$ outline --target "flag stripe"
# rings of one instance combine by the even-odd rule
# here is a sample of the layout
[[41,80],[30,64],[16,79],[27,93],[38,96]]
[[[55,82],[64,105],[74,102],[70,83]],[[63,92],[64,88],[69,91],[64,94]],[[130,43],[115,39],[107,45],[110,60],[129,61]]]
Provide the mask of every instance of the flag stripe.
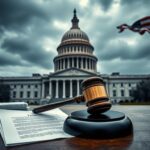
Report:
[[150,29],[150,24],[149,26],[143,27],[141,28],[145,28]]
[[141,21],[141,23],[142,25],[148,23],[150,23],[150,19],[146,19],[148,20]]
[[150,25],[150,23],[146,23],[148,24],[144,24],[140,27],[149,27]]
[[142,21],[150,19],[150,16],[147,16],[141,19],[139,20]]

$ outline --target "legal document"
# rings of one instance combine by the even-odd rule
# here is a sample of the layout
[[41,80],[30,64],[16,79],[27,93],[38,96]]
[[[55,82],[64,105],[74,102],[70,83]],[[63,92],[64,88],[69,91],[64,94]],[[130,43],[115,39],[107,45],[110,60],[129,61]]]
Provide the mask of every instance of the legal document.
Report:
[[39,114],[35,114],[31,111],[8,110],[6,110],[0,109],[0,132],[4,142],[6,146],[11,146],[34,142],[43,141],[61,138],[67,138],[72,137],[63,131],[63,124],[67,116],[66,114],[59,109],[56,109],[45,112]]

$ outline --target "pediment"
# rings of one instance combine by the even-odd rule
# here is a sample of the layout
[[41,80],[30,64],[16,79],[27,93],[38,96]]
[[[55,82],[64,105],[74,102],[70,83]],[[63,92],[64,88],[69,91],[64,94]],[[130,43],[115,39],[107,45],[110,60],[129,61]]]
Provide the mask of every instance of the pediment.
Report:
[[53,76],[55,75],[56,76],[90,76],[88,75],[92,76],[90,75],[95,75],[95,73],[90,72],[79,69],[73,68],[72,69],[68,69],[54,73]]

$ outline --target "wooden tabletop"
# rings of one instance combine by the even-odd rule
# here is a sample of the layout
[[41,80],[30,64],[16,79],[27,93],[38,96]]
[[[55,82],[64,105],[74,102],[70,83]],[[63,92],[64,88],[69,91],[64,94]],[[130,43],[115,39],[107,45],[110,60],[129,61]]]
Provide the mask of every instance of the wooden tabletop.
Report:
[[[116,105],[118,106],[113,106],[112,110],[115,110],[123,112],[132,120],[134,130],[133,135],[128,136],[126,137],[114,139],[91,139],[81,138],[75,137],[67,139],[62,139],[50,141],[34,143],[32,144],[18,146],[12,147],[7,148],[5,147],[1,137],[0,138],[0,150],[58,150],[87,150],[95,149],[118,150],[126,149],[133,150],[150,150],[150,106],[124,106]],[[63,112],[69,113],[75,110],[85,109],[84,108],[84,106],[78,105],[70,105],[62,108]]]

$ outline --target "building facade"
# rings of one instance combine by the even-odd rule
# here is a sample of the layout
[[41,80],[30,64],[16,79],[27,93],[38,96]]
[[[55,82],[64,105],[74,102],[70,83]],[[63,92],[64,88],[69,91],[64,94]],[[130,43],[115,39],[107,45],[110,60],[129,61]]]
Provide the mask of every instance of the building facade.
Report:
[[76,14],[76,10],[75,9],[72,21],[72,26],[69,31],[64,34],[60,43],[57,48],[58,55],[53,59],[54,65],[54,72],[44,75],[34,74],[30,77],[0,77],[0,81],[4,84],[10,85],[11,89],[11,97],[12,101],[26,101],[30,103],[40,103],[40,100],[45,98],[50,99],[51,102],[55,102],[60,100],[74,97],[82,94],[81,87],[81,82],[85,79],[94,76],[99,76],[103,78],[106,83],[106,88],[112,102],[116,103],[122,100],[132,100],[131,93],[132,88],[136,88],[137,83],[145,79],[150,78],[150,75],[121,75],[118,73],[112,73],[111,75],[107,75],[101,74],[97,72],[97,63],[98,59],[94,54],[94,48],[91,43],[86,33],[81,30],[78,25],[79,21]]

